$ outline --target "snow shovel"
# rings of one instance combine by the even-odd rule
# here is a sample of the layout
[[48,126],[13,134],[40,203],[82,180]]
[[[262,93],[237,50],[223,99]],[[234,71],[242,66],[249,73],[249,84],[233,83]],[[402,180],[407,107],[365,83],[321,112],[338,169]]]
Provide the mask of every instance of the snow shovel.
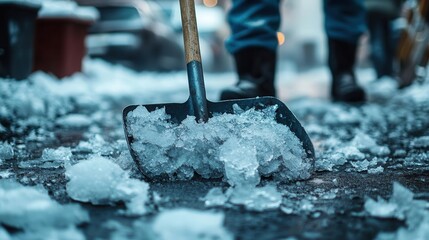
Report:
[[170,121],[180,124],[188,116],[195,116],[198,122],[207,122],[210,117],[225,113],[234,114],[234,104],[244,110],[251,109],[263,109],[277,104],[276,121],[281,124],[287,125],[290,129],[298,138],[301,142],[308,158],[314,163],[315,155],[313,145],[309,137],[300,123],[286,105],[278,99],[273,97],[263,97],[215,102],[208,101],[206,97],[201,60],[199,43],[195,12],[194,0],[180,0],[182,23],[187,69],[188,81],[190,96],[186,102],[182,103],[148,104],[150,105],[131,105],[126,107],[123,111],[123,119],[125,134],[130,152],[132,157],[144,175],[136,153],[131,146],[134,141],[132,134],[128,133],[127,122],[127,114],[140,106],[144,106],[150,113],[158,109],[165,108],[165,112],[171,116]]

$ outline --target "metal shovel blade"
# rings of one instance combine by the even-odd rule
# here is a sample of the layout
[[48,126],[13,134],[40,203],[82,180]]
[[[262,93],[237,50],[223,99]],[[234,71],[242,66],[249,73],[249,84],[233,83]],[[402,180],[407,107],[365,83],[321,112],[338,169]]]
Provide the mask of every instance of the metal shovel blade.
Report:
[[[276,122],[288,126],[290,130],[294,133],[301,142],[305,151],[306,155],[310,160],[310,162],[314,163],[315,157],[314,147],[310,139],[301,124],[283,102],[276,98],[272,97],[261,97],[259,98],[255,98],[236,100],[231,100],[216,102],[207,101],[208,118],[210,118],[216,115],[228,113],[229,114],[234,114],[234,105],[236,105],[243,110],[254,109],[258,110],[277,105],[276,118]],[[142,173],[146,176],[145,170],[141,167],[144,160],[139,158],[138,154],[133,150],[132,145],[134,143],[134,139],[132,133],[128,132],[127,119],[128,113],[140,106],[144,107],[150,112],[160,109],[165,108],[166,113],[171,116],[170,121],[179,124],[189,116],[194,116],[194,111],[191,98],[183,103],[149,104],[150,105],[131,105],[126,107],[123,111],[123,120],[126,139],[132,157]]]

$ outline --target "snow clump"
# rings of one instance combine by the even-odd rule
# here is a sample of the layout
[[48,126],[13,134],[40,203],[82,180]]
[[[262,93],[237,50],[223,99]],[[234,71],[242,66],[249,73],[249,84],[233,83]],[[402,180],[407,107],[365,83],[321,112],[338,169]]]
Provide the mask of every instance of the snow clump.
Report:
[[206,212],[189,209],[175,209],[162,212],[157,216],[153,224],[153,230],[161,240],[170,240],[168,239],[184,240],[219,239],[228,240],[232,240],[233,236],[225,229],[223,225],[225,217],[223,213]]
[[14,151],[11,145],[5,142],[0,142],[0,163],[3,160],[8,160],[13,158],[14,156]]
[[128,215],[141,215],[147,212],[145,204],[148,199],[148,193],[149,185],[142,181],[130,178],[128,172],[121,169],[118,165],[104,157],[98,156],[93,156],[88,160],[84,160],[70,167],[66,167],[66,176],[69,180],[66,186],[67,194],[73,199],[82,202],[89,202],[93,204],[110,204],[122,201],[126,204],[127,209],[124,213]]
[[71,160],[72,154],[71,149],[67,147],[60,147],[56,149],[47,148],[43,150],[42,155],[42,159],[45,161],[67,161]]
[[380,233],[376,239],[383,240],[406,240],[410,239],[423,240],[428,239],[429,235],[429,211],[427,207],[429,203],[422,200],[414,200],[414,194],[408,189],[396,182],[393,185],[393,193],[388,202],[379,196],[377,201],[370,198],[366,200],[364,207],[367,213],[368,213],[372,216],[382,218],[396,218],[400,220],[405,220],[406,227],[399,228],[396,232],[390,233]]
[[224,193],[221,188],[212,188],[206,195],[203,199],[206,207],[223,207],[228,206],[227,204],[242,206],[247,210],[252,211],[257,211],[259,212],[277,209],[279,208],[282,202],[282,194],[277,190],[276,186],[272,185],[267,185],[262,187],[248,186],[241,186],[231,187]]

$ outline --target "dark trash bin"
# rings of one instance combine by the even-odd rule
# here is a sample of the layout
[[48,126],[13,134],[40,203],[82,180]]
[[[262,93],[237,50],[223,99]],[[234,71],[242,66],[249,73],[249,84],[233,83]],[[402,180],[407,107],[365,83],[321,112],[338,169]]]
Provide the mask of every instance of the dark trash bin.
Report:
[[35,45],[35,58],[34,71],[41,70],[45,72],[51,73],[60,78],[71,75],[82,70],[82,61],[86,53],[85,43],[85,39],[87,32],[93,21],[69,17],[40,17],[36,22]]
[[27,1],[26,2],[22,2],[18,1],[0,1],[0,77],[5,78],[25,79],[32,72],[33,64],[33,46],[35,22],[40,6],[39,4],[34,4]]

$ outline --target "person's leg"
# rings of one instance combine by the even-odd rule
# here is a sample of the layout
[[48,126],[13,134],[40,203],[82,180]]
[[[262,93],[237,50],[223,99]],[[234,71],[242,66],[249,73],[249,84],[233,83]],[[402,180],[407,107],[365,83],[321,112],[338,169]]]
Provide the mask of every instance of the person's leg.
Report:
[[391,32],[390,19],[382,13],[378,12],[368,12],[367,17],[367,23],[370,36],[370,50],[372,63],[376,72],[378,78],[385,76],[393,76],[393,61]]
[[325,22],[325,28],[328,39],[328,64],[332,77],[331,96],[333,100],[338,101],[353,102],[357,102],[365,100],[365,94],[362,88],[357,85],[354,70],[357,48],[359,37],[363,34],[366,29],[365,22],[365,12],[363,0],[324,0]]
[[231,30],[231,35],[226,42],[226,47],[233,56],[235,61],[239,80],[236,86],[223,90],[221,94],[221,100],[231,99],[248,98],[260,96],[275,96],[274,80],[276,63],[276,53],[278,45],[277,33],[280,23],[279,0],[261,0],[257,1],[243,0],[233,0],[231,9],[228,15],[228,20]]

